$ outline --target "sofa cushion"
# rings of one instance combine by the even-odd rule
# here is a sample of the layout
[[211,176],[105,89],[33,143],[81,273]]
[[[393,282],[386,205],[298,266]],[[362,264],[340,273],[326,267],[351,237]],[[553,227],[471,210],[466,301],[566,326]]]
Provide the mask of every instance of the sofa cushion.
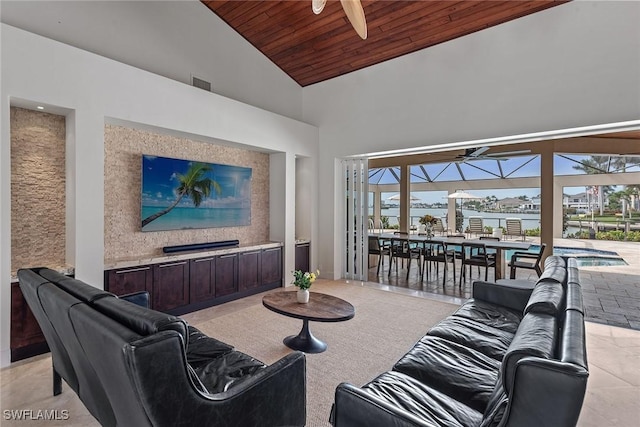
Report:
[[435,426],[468,427],[479,426],[482,417],[481,413],[435,389],[430,387],[403,373],[390,371],[382,374],[363,387],[364,390],[395,407],[400,408],[425,421],[425,425]]
[[495,388],[500,362],[470,348],[441,338],[427,335],[420,340],[409,352],[394,365],[393,369],[402,372],[443,393],[478,411],[483,412]]
[[496,360],[501,361],[514,336],[512,333],[483,324],[472,319],[462,317],[450,316],[440,322],[429,330],[428,335],[435,336],[460,344],[478,351]]
[[70,277],[48,268],[39,268],[36,272],[51,282],[80,300],[84,302],[91,302],[107,296],[114,297],[115,295],[93,286],[91,286],[77,279]]
[[538,281],[524,310],[525,315],[530,312],[550,314],[556,316],[561,309],[562,311],[564,292],[562,284],[551,281]]
[[460,317],[469,318],[482,324],[497,328],[508,332],[515,333],[522,318],[522,314],[508,308],[489,303],[478,299],[471,299],[462,305],[453,315]]
[[145,336],[166,330],[174,330],[181,335],[185,348],[188,341],[188,335],[186,322],[180,318],[140,306],[119,298],[101,298],[93,302],[93,305],[97,310],[127,327],[131,329],[141,336]]
[[551,261],[545,264],[545,268],[542,273],[538,281],[553,281],[559,283],[565,283],[567,275],[564,259],[557,257],[555,258],[560,258]]
[[516,368],[519,361],[523,358],[530,356],[544,358],[551,358],[554,354],[556,347],[558,330],[556,317],[548,314],[531,312],[524,317],[502,361],[501,374],[505,391],[509,393],[513,384]]
[[198,377],[208,392],[212,394],[224,392],[237,385],[266,367],[264,363],[241,352],[234,350],[201,364],[194,369]]
[[188,329],[187,362],[191,365],[197,366],[197,365],[231,352],[234,348],[227,344],[214,338],[209,337],[189,324]]

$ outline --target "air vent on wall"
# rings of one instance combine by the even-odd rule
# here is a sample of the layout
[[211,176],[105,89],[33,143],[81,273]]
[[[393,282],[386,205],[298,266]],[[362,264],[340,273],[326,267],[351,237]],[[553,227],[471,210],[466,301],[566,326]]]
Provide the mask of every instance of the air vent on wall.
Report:
[[192,86],[208,91],[211,91],[211,83],[207,81],[203,80],[192,75],[191,77],[192,81]]

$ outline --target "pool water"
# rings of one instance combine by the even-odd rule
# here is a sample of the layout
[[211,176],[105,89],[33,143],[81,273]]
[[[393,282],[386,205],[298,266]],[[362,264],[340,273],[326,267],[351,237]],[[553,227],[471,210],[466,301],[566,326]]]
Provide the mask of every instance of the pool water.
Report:
[[[628,263],[615,252],[586,248],[558,247],[553,247],[553,255],[559,255],[572,256],[576,259],[578,266],[613,266],[628,265]],[[529,251],[534,253],[539,251],[540,247],[539,245],[531,245]],[[514,251],[507,251],[507,259],[510,259],[511,255]]]

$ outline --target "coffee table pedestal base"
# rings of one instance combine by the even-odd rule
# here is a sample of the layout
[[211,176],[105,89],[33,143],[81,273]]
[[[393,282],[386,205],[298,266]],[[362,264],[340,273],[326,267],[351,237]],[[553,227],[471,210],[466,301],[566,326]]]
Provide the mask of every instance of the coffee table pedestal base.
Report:
[[305,353],[320,353],[325,351],[328,345],[312,335],[309,329],[309,320],[303,320],[303,326],[299,334],[286,337],[283,341],[284,344],[291,349],[301,351]]

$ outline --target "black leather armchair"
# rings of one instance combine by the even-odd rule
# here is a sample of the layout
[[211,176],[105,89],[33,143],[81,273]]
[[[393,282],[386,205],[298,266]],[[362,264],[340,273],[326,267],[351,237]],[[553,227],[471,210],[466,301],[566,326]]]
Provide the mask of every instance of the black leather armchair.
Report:
[[[304,426],[306,417],[306,369],[304,353],[293,352],[269,366],[222,342],[205,335],[179,318],[145,308],[71,278],[66,277],[47,269],[24,269],[18,271],[20,286],[45,335],[51,349],[54,371],[54,394],[60,394],[60,376],[64,379],[78,395],[92,415],[104,426],[180,426],[209,425],[266,426]],[[145,294],[136,294],[134,300],[144,305]]]

